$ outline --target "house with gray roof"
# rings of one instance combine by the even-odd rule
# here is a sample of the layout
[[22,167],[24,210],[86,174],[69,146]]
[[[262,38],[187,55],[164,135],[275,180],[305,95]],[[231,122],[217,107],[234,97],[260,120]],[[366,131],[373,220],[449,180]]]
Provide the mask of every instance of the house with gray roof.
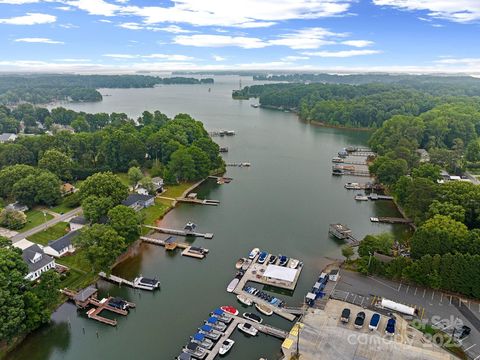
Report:
[[133,193],[135,194],[130,194],[121,204],[132,208],[136,211],[139,211],[150,206],[154,205],[155,197],[156,196]]
[[1,134],[0,135],[0,143],[6,143],[4,142],[14,141],[17,137],[17,135],[12,133],[3,133]]
[[75,231],[80,229],[84,227],[88,222],[84,216],[79,215],[72,218],[69,221],[71,231]]
[[75,249],[73,242],[74,239],[79,235],[79,231],[70,231],[70,232],[56,240],[50,241],[44,249],[45,253],[54,257],[57,258],[61,257],[65,255],[73,253]]
[[35,244],[27,248],[22,251],[22,257],[24,261],[28,267],[28,273],[24,278],[32,281],[38,279],[42,273],[55,268],[56,264],[54,258],[44,253],[44,252],[40,246]]

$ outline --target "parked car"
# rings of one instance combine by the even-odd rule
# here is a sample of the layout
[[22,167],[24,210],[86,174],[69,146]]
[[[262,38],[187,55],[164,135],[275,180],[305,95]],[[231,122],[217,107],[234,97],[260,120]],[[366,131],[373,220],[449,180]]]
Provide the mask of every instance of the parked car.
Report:
[[341,321],[344,323],[348,323],[349,321],[351,312],[349,308],[344,308],[341,315]]
[[363,327],[366,315],[365,312],[361,311],[363,312],[359,312],[356,317],[354,323],[355,328],[357,328],[359,329]]

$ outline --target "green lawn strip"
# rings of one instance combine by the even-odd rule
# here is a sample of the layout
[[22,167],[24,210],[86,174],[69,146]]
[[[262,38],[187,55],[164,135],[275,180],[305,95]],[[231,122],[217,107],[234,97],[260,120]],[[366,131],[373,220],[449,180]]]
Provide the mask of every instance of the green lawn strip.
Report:
[[26,212],[25,213],[27,217],[27,222],[24,227],[20,230],[20,232],[24,232],[44,223],[46,223],[44,222],[50,220],[54,217],[50,214],[46,213],[46,215],[44,215],[43,211],[37,210],[30,210]]
[[131,186],[129,178],[127,173],[118,173],[114,174],[117,175],[121,182],[128,187],[130,187]]
[[64,214],[74,209],[75,208],[68,207],[70,206],[65,205],[65,200],[63,200],[60,204],[50,209],[53,212],[60,214]]
[[161,194],[161,196],[175,198],[180,197],[183,193],[186,190],[194,184],[195,183],[180,183],[182,184],[174,185],[168,185],[166,186],[166,190],[165,192]]
[[62,280],[61,285],[62,288],[67,287],[70,289],[75,290],[86,287],[91,284],[95,281],[96,274],[92,273],[91,267],[84,255],[84,250],[77,250],[75,253],[69,256],[66,256],[56,260],[57,263],[66,266],[70,269],[69,274]]
[[44,230],[30,236],[27,239],[35,243],[43,245],[48,245],[48,242],[59,238],[68,233],[68,223],[64,222],[60,222]]

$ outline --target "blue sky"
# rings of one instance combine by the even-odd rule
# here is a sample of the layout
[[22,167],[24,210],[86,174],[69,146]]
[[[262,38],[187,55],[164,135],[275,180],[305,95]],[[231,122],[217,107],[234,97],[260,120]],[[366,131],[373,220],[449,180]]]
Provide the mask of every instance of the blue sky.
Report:
[[134,72],[139,70],[266,69],[341,71],[462,72],[480,75],[480,0],[184,0],[164,1],[116,0],[0,0],[0,71]]

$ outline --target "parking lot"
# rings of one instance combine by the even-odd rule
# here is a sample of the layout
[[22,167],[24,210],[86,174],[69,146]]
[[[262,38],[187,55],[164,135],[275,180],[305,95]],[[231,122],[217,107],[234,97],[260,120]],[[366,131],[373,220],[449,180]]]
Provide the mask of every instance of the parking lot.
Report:
[[378,298],[384,298],[416,308],[420,319],[447,332],[452,332],[456,324],[461,323],[470,327],[471,331],[470,335],[460,341],[464,349],[471,358],[476,360],[480,360],[480,303],[434,290],[411,286],[371,276],[367,277],[357,273],[342,270],[340,279],[332,296],[337,299],[364,307],[372,307]]

